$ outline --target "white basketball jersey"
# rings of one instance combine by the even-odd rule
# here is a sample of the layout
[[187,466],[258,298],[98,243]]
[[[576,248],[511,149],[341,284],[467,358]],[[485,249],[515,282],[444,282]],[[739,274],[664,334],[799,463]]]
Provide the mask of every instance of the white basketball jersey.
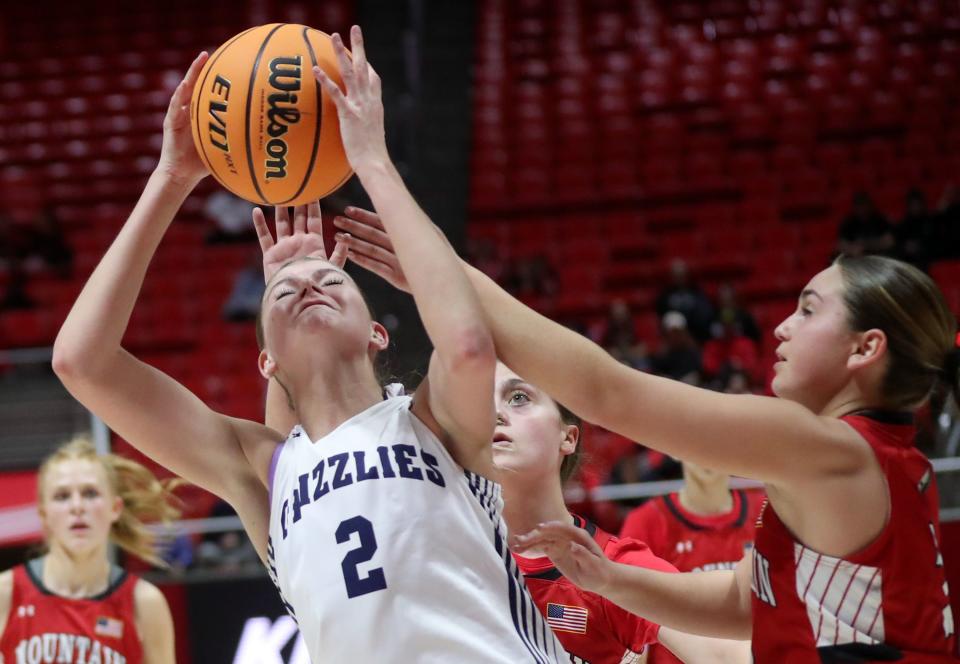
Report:
[[272,477],[268,568],[286,606],[298,623],[312,663],[364,664],[368,662],[503,663],[533,662],[540,664],[570,661],[531,599],[506,543],[506,527],[501,518],[500,486],[457,465],[434,434],[410,411],[411,397],[394,395],[351,418],[320,440],[311,441],[298,425],[277,453]]

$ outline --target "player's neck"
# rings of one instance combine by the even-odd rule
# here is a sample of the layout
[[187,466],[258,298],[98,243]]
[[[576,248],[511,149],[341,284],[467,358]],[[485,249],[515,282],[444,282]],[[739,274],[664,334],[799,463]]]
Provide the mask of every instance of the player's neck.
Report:
[[685,478],[684,485],[678,493],[678,498],[682,507],[688,511],[695,514],[705,516],[725,513],[730,511],[733,507],[733,497],[728,485],[729,481],[726,476],[721,476],[710,481],[702,481],[698,479],[689,477]]
[[315,441],[325,436],[347,420],[383,400],[382,388],[375,379],[369,360],[365,358],[357,358],[353,361],[340,361],[328,371],[311,371],[309,377],[293,387],[293,394],[306,396],[294,398],[294,405],[302,426],[311,440]]
[[[524,534],[534,529],[538,524],[549,521],[566,521],[572,518],[565,504],[559,478],[555,483],[533,486],[529,483],[502,481],[502,486],[504,505],[503,516],[510,533]],[[531,550],[522,555],[529,558],[542,557],[543,552]]]
[[42,583],[51,592],[62,597],[77,598],[93,597],[106,591],[109,585],[111,565],[106,555],[106,547],[100,548],[83,555],[73,555],[54,543],[43,561]]

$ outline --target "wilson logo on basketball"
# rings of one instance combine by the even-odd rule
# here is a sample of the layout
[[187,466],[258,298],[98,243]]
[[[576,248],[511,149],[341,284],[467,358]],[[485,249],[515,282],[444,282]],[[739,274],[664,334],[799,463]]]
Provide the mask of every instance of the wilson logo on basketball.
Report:
[[287,177],[287,164],[286,157],[288,149],[287,142],[282,138],[288,131],[290,125],[298,123],[300,119],[300,111],[294,106],[298,101],[297,93],[301,86],[301,56],[294,57],[277,57],[269,62],[270,73],[269,83],[272,88],[279,91],[268,96],[267,100],[269,107],[267,114],[268,123],[266,132],[271,138],[266,144],[266,152],[268,157],[265,161],[266,170],[264,175],[268,179]]
[[234,194],[260,205],[301,206],[331,194],[352,176],[342,143],[336,106],[313,75],[313,66],[321,67],[339,85],[343,85],[330,36],[305,25],[275,23],[247,29],[228,40],[210,56],[200,73],[190,104],[191,131],[199,156],[215,178]]
[[224,153],[228,170],[233,174],[237,174],[237,170],[230,153],[227,131],[227,113],[231,84],[229,80],[217,75],[211,87],[211,96],[208,109],[210,120],[208,124],[209,138],[211,145]]

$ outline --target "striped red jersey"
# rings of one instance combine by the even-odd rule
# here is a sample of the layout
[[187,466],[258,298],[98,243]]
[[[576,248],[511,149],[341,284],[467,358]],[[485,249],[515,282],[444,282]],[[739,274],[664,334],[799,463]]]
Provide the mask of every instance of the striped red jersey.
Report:
[[[629,664],[638,660],[647,645],[655,643],[659,626],[624,610],[603,597],[579,588],[565,578],[547,557],[532,558],[514,557],[525,578],[526,585],[536,604],[574,662],[588,662],[592,664]],[[600,529],[593,523],[574,515],[576,525],[588,531],[608,558],[616,562],[667,572],[676,572],[676,568],[655,556],[644,543],[630,539],[620,539]]]
[[[733,490],[731,494],[733,503],[731,509],[724,513],[705,516],[691,512],[683,507],[677,493],[653,498],[631,512],[624,523],[619,536],[632,538],[646,542],[653,554],[672,564],[681,572],[733,569],[754,544],[755,523],[766,496],[762,490]],[[675,664],[681,661],[660,644],[650,648],[647,664]]]
[[894,661],[915,663],[952,661],[956,651],[953,621],[943,563],[938,544],[940,535],[938,494],[931,463],[913,446],[915,431],[910,414],[865,411],[842,418],[870,444],[886,478],[890,499],[890,519],[880,535],[864,549],[842,559],[821,554],[798,542],[780,520],[771,505],[766,504],[757,527],[752,580],[753,646],[756,663],[801,664],[809,663]]
[[67,598],[55,595],[43,586],[39,572],[29,563],[14,568],[12,597],[5,629],[0,639],[0,660],[5,664],[37,664],[41,662],[64,664],[140,664],[143,658],[141,641],[134,620],[134,588],[139,578],[121,570],[106,591],[96,597],[81,599]]

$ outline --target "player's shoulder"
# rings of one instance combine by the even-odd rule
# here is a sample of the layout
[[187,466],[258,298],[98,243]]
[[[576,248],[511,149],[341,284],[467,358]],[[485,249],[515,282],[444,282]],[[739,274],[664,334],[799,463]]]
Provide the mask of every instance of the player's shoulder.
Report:
[[169,606],[165,597],[158,587],[152,583],[142,578],[130,576],[133,584],[133,594],[135,606],[138,613],[143,614],[165,609]]

